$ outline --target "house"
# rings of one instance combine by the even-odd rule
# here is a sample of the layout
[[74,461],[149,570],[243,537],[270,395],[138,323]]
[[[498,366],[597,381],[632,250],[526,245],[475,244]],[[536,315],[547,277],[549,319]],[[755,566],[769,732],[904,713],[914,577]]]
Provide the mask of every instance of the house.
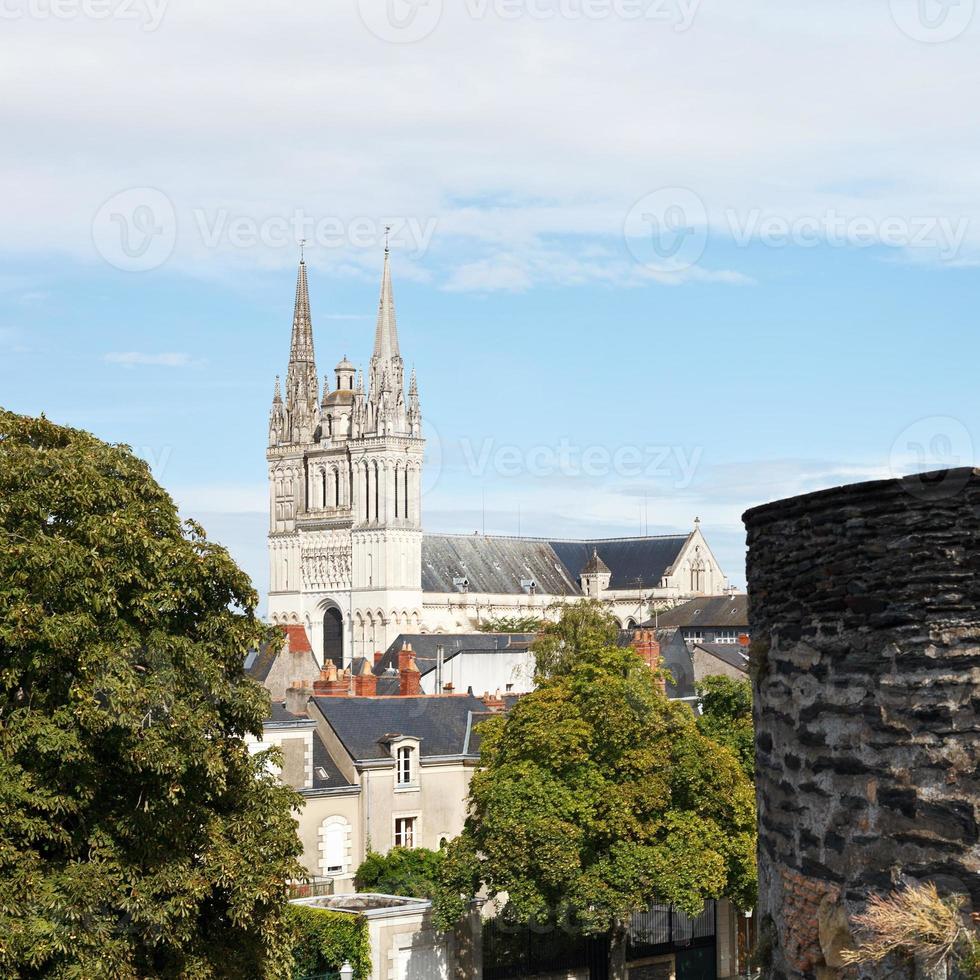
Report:
[[697,597],[658,613],[642,626],[656,630],[669,629],[679,629],[686,643],[693,644],[705,642],[711,644],[738,644],[742,636],[749,636],[748,609],[747,595],[734,593]]
[[534,689],[535,662],[531,647],[536,634],[486,633],[467,633],[463,634],[400,634],[374,667],[376,674],[397,666],[400,653],[407,644],[413,650],[419,671],[422,692],[428,694],[472,691],[478,694],[491,691],[512,694],[527,693]]
[[[352,892],[354,874],[370,849],[386,852],[393,846],[438,848],[442,842],[458,835],[463,827],[469,783],[479,758],[479,724],[505,705],[488,704],[472,695],[421,695],[413,650],[402,650],[399,670],[387,667],[380,677],[363,664],[361,674],[339,673],[331,662],[309,687],[299,681],[282,701],[274,700],[260,740],[249,740],[252,752],[278,746],[284,758],[275,773],[303,796],[304,804],[296,814],[303,850],[302,861],[310,875],[332,879],[334,893]],[[396,690],[391,695],[373,693],[382,682]],[[289,660],[286,644],[278,656]]]

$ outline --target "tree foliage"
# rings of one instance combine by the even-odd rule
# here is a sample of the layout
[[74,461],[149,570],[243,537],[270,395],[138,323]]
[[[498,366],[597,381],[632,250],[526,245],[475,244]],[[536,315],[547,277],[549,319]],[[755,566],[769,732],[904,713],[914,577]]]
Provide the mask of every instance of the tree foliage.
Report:
[[261,734],[268,696],[243,675],[244,654],[268,634],[254,613],[257,598],[245,573],[193,523],[182,525],[171,499],[129,449],[107,445],[85,433],[0,410],[0,974],[10,978],[273,977],[288,975],[290,959],[284,880],[299,873],[293,807],[298,797],[267,773],[267,756],[250,756],[244,736]]
[[289,919],[293,935],[293,977],[303,978],[340,970],[346,962],[350,963],[359,979],[369,977],[372,969],[370,937],[367,921],[361,916],[309,906],[290,906]]
[[481,622],[478,626],[479,631],[489,633],[537,633],[545,624],[545,620],[533,615],[526,615],[522,616],[498,617]]
[[540,635],[531,646],[535,659],[537,677],[542,681],[562,675],[575,663],[615,644],[619,630],[619,624],[605,606],[595,599],[586,599],[562,608],[558,621],[545,623]]
[[355,886],[358,891],[410,897],[431,899],[435,895],[444,853],[423,848],[410,849],[401,847],[394,847],[385,855],[375,852],[370,852],[355,874]]
[[755,763],[754,725],[752,711],[752,687],[748,680],[737,680],[719,675],[706,677],[695,686],[700,700],[702,713],[698,720],[698,728],[704,735],[729,748],[739,760],[748,778],[754,780]]
[[437,897],[439,921],[451,923],[464,913],[467,900],[485,886],[490,897],[507,895],[505,916],[538,924],[558,918],[584,934],[614,931],[655,898],[696,914],[708,897],[729,896],[744,908],[752,906],[755,886],[755,818],[753,789],[731,752],[702,735],[688,706],[666,699],[657,676],[633,649],[609,645],[616,634],[602,608],[584,604],[570,607],[552,635],[558,640],[538,689],[519,700],[509,716],[494,718],[480,726],[482,763],[471,784],[470,811],[463,833],[450,843]]

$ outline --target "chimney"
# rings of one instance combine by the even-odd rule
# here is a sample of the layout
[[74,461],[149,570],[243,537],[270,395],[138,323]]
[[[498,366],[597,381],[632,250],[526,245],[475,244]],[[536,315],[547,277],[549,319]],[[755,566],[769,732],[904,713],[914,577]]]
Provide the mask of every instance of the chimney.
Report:
[[305,679],[294,679],[285,692],[285,709],[293,714],[303,716],[307,715],[307,703],[313,692],[309,682]]
[[443,685],[443,693],[448,694],[453,694],[455,689],[452,682],[448,682]]
[[658,684],[662,692],[666,694],[666,683],[661,670],[661,652],[659,642],[656,638],[654,631],[650,630],[638,629],[634,633],[632,646],[652,670],[658,673]]
[[488,692],[485,693],[482,699],[489,711],[494,712],[504,712],[505,704],[498,691],[492,695]]
[[407,642],[399,653],[399,664],[400,696],[417,696],[422,694],[421,681],[421,675],[415,660],[415,653]]
[[374,654],[373,663],[375,667],[379,666],[384,656],[383,651],[376,651]]
[[398,670],[401,672],[406,669],[410,660],[413,664],[415,660],[415,655],[410,642],[405,641],[401,649],[398,654]]
[[375,696],[377,693],[377,676],[372,673],[354,675],[354,695],[360,697]]
[[314,696],[345,696],[349,694],[350,682],[350,676],[348,672],[338,673],[336,665],[329,661],[320,672],[320,677],[314,682],[313,687]]

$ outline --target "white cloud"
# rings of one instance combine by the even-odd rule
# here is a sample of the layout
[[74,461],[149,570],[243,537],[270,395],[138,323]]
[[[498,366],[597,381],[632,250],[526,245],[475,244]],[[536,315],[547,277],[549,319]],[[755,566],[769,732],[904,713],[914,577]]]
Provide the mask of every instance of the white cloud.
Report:
[[137,366],[157,366],[171,368],[182,368],[194,366],[196,363],[189,354],[176,352],[154,354],[142,352],[128,351],[130,352],[109,352],[102,357],[106,363],[118,365],[129,368]]
[[[952,261],[967,266],[980,254],[980,130],[968,124],[980,78],[977,24],[948,44],[920,44],[897,28],[885,3],[824,2],[816,19],[810,2],[701,4],[688,31],[654,20],[474,16],[475,2],[443,3],[442,18],[428,37],[413,44],[387,44],[364,27],[356,4],[292,4],[271,18],[260,0],[216,0],[208,4],[171,4],[157,31],[142,32],[138,22],[22,18],[7,22],[0,48],[0,80],[13,87],[40,62],[47,70],[0,110],[7,141],[0,177],[20,190],[1,204],[0,249],[58,250],[93,261],[91,218],[105,201],[128,187],[159,187],[175,205],[179,236],[169,267],[194,275],[218,275],[219,269],[293,264],[295,246],[237,248],[223,238],[208,249],[194,215],[221,210],[259,222],[301,209],[320,219],[401,218],[435,230],[427,253],[399,255],[399,275],[426,276],[447,289],[522,289],[533,283],[636,282],[646,273],[623,248],[623,221],[633,203],[660,187],[690,188],[702,199],[712,236],[731,242],[729,215],[761,212],[790,221],[838,211],[880,226],[890,218],[968,219],[966,238]],[[375,274],[381,242],[310,247],[310,260],[339,275]],[[697,269],[711,281],[742,283],[743,269],[711,271],[710,251]],[[83,84],[87,97],[83,115],[63,95]]]

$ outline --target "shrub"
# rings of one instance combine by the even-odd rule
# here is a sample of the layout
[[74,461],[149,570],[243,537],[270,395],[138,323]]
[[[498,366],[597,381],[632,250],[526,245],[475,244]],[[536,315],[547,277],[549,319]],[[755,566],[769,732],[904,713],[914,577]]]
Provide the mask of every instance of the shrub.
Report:
[[291,905],[289,912],[289,919],[294,933],[293,954],[294,960],[293,977],[300,978],[340,969],[346,961],[353,967],[358,980],[369,977],[371,972],[371,953],[367,922],[363,917],[309,906]]

